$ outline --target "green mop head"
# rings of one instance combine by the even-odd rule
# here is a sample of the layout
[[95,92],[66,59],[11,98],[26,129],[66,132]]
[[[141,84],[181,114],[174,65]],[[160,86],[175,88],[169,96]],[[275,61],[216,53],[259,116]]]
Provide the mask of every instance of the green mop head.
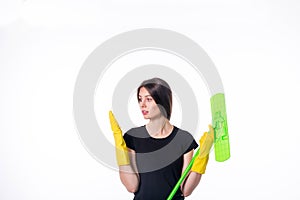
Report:
[[212,123],[214,130],[215,135],[214,136],[215,139],[214,144],[215,157],[216,161],[222,162],[225,161],[230,158],[230,149],[228,132],[227,121],[227,116],[226,111],[224,94],[221,93],[213,95],[210,100],[211,104],[212,119],[213,121]]

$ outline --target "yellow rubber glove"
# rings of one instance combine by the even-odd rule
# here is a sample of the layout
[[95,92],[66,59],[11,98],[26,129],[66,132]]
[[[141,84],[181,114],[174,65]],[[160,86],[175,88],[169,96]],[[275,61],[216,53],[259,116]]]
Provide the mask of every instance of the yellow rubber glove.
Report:
[[115,142],[116,152],[116,156],[118,165],[129,165],[130,163],[130,162],[127,149],[126,144],[123,137],[121,128],[120,128],[118,123],[115,118],[112,112],[113,111],[109,111],[109,117],[111,126],[111,130],[112,130]]
[[199,155],[195,158],[191,171],[193,171],[200,174],[204,174],[206,169],[206,166],[208,162],[209,158],[209,153],[211,148],[214,141],[214,130],[210,124],[209,126],[209,132],[205,132],[201,138],[199,142],[200,142],[200,150]]

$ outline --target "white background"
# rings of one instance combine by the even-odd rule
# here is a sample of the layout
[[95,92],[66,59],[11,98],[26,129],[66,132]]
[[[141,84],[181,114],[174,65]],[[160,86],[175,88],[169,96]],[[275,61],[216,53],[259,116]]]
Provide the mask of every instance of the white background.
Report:
[[[123,0],[98,1],[94,0],[79,1],[63,0],[1,0],[0,7],[0,148],[0,200],[69,199],[131,199],[132,195],[128,193],[119,181],[118,172],[108,168],[96,161],[85,149],[78,136],[73,119],[72,107],[74,85],[81,66],[89,54],[101,43],[117,34],[137,28],[160,28],[169,29],[183,34],[195,41],[207,52],[217,67],[225,88],[232,157],[224,163],[216,163],[212,157],[209,163],[206,174],[198,187],[188,199],[286,199],[295,200],[300,198],[299,149],[300,84],[299,54],[300,50],[300,3],[295,0],[278,0],[274,1],[262,0],[227,0],[182,1],[160,0]],[[202,124],[204,128],[210,119],[204,119]]]

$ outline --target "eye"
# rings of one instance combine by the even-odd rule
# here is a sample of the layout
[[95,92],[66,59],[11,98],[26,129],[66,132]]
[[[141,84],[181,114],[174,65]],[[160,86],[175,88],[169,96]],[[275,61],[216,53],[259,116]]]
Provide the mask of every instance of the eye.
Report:
[[147,100],[147,102],[151,102],[153,99],[149,97],[145,100]]
[[140,98],[138,98],[138,102],[141,102],[143,100]]

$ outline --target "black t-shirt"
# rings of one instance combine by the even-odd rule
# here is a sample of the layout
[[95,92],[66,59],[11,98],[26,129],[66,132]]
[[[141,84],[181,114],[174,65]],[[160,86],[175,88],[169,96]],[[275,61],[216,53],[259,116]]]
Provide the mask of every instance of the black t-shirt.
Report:
[[[166,200],[172,190],[181,176],[183,164],[183,155],[188,152],[198,147],[198,145],[191,134],[174,126],[174,127],[170,135],[165,138],[152,138],[147,131],[145,126],[140,126],[142,127],[132,128],[123,135],[128,148],[133,149],[136,153],[136,158],[137,166],[140,178],[139,186],[138,190],[135,194],[134,200]],[[184,199],[181,190],[179,189],[174,196],[172,200],[180,200]]]

